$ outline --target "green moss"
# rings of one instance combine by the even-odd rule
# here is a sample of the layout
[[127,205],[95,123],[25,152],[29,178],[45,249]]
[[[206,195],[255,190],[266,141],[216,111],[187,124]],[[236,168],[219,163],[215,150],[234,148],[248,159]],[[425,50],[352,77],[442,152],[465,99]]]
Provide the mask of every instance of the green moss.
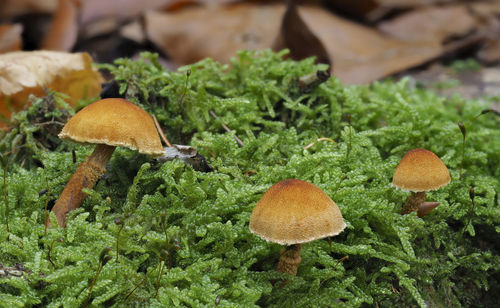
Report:
[[[407,79],[397,82],[378,82],[367,86],[345,87],[333,77],[309,93],[301,93],[297,79],[318,69],[312,59],[297,62],[282,59],[284,53],[242,51],[232,61],[231,66],[224,66],[207,59],[175,72],[164,71],[151,53],[136,61],[122,59],[107,67],[116,77],[125,96],[156,115],[171,142],[195,146],[213,168],[214,172],[199,172],[178,161],[159,163],[129,150],[119,149],[113,154],[107,173],[91,191],[81,208],[71,213],[67,229],[51,228],[44,232],[44,207],[53,203],[76,168],[70,150],[76,150],[77,163],[83,161],[91,148],[63,142],[50,147],[33,137],[37,127],[27,115],[41,107],[37,104],[18,116],[19,125],[4,136],[0,144],[4,153],[12,150],[15,137],[28,150],[23,164],[23,155],[7,155],[6,186],[1,189],[1,220],[5,221],[5,196],[8,201],[10,234],[3,223],[0,227],[0,261],[6,268],[21,262],[26,271],[23,278],[0,276],[0,301],[10,307],[34,306],[79,307],[89,296],[89,304],[94,306],[213,307],[217,301],[221,307],[292,307],[431,306],[436,307],[493,305],[500,290],[500,259],[499,254],[500,210],[498,196],[500,185],[500,129],[495,115],[487,114],[474,119],[491,102],[440,97],[428,91],[412,87]],[[271,185],[286,178],[298,178],[312,182],[324,190],[339,205],[348,226],[344,232],[331,240],[320,240],[304,245],[302,255],[303,261],[295,278],[274,271],[280,247],[252,235],[248,228],[250,214],[256,202]],[[429,193],[429,199],[442,204],[422,219],[413,214],[402,216],[398,212],[408,194],[390,187],[391,177],[398,162],[407,151],[421,146],[436,153],[450,169],[452,182],[443,189]],[[110,254],[114,256],[119,232],[119,264],[113,259],[104,266],[90,295],[89,288],[99,266],[99,256],[104,247],[112,247]],[[466,124],[467,136],[463,176],[458,178],[462,155],[462,136],[457,125],[458,120]],[[283,288],[271,283],[284,277],[290,281]],[[474,209],[469,198],[470,186],[475,190]],[[113,222],[117,217],[124,223],[123,229]],[[232,134],[225,132],[220,123],[232,128]],[[233,133],[243,141],[244,146],[237,145]],[[218,121],[209,114],[211,110],[218,116]]]

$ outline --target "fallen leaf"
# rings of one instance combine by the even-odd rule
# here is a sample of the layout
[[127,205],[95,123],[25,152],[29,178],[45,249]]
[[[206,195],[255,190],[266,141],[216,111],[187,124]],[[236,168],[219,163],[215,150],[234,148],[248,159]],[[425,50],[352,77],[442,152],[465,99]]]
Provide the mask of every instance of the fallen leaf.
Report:
[[[257,5],[249,3],[241,3],[227,6],[209,8],[197,7],[190,7],[174,13],[148,12],[144,15],[147,38],[168,55],[176,65],[188,64],[209,57],[223,63],[228,63],[231,57],[240,49],[258,50],[272,47],[273,39],[278,35],[285,6],[281,4],[269,5]],[[359,84],[374,81],[425,63],[440,56],[445,52],[450,52],[466,46],[464,41],[444,47],[435,42],[407,42],[390,37],[374,29],[355,23],[331,13],[320,7],[314,6],[298,7],[301,18],[312,32],[316,35],[323,44],[329,57],[335,64],[334,74],[345,84]]]
[[487,33],[487,37],[485,42],[478,51],[477,56],[478,60],[486,64],[491,64],[500,62],[500,19],[496,16],[500,16],[500,2],[482,2],[480,3],[474,3],[469,6],[472,13],[474,13],[484,24]]
[[[0,114],[8,119],[12,112],[23,109],[27,103],[29,94],[40,96],[45,94],[44,88],[64,93],[69,96],[68,103],[73,105],[80,99],[98,96],[101,90],[102,77],[98,71],[92,67],[92,58],[86,53],[69,53],[50,51],[42,51],[24,52],[20,51],[0,55]],[[6,123],[0,123],[0,127],[6,128]]]
[[[208,56],[225,63],[240,49],[262,49],[272,46],[269,38],[274,36],[279,28],[278,20],[283,15],[285,7],[281,5],[262,5],[239,4],[214,9],[190,8],[175,14],[152,12],[146,14],[146,31],[150,39],[180,65],[194,62]],[[362,83],[371,81],[423,62],[439,53],[435,46],[429,48],[425,46],[418,48],[409,44],[385,37],[377,32],[334,15],[318,7],[300,7],[299,12],[305,22],[324,44],[330,57],[335,60],[335,73],[344,83]]]
[[497,36],[487,39],[486,43],[477,54],[478,59],[483,63],[490,64],[500,62],[500,39],[497,32]]
[[402,11],[414,9],[435,4],[451,3],[456,0],[324,0],[323,3],[330,8],[343,14],[356,19],[357,20],[364,20],[371,23],[376,22],[385,17],[402,12]]
[[355,23],[327,12],[317,7],[302,7],[300,12],[304,20],[323,42],[331,59],[333,59],[335,64],[334,74],[345,84],[358,84],[367,83],[422,64],[439,55],[442,50],[440,46],[422,43],[417,44],[405,42],[388,37],[373,29]]
[[413,10],[405,14],[399,16],[391,20],[380,23],[378,29],[387,34],[395,38],[403,41],[418,42],[431,42],[439,45],[449,38],[454,37],[460,37],[465,35],[476,29],[478,23],[475,18],[471,15],[465,5],[441,6],[443,7],[433,6]]
[[332,69],[332,63],[322,43],[314,33],[312,32],[301,18],[294,0],[290,0],[287,4],[287,7],[282,20],[280,31],[271,48],[278,51],[287,48],[289,49],[291,58],[298,61],[315,55],[317,63],[323,63],[328,64]]
[[486,2],[478,2],[470,3],[468,7],[469,7],[471,11],[477,14],[486,15],[500,15],[500,2],[496,1],[488,1]]
[[54,15],[52,23],[41,44],[41,49],[61,51],[71,51],[73,48],[76,42],[78,34],[78,24],[77,20],[79,0],[58,0],[58,8]]
[[120,29],[120,35],[123,37],[135,42],[139,44],[144,44],[146,41],[146,37],[144,31],[143,26],[139,20],[136,20],[124,26]]
[[408,9],[431,5],[436,4],[443,4],[457,2],[456,0],[376,0],[377,4],[384,7],[396,9]]
[[0,3],[0,18],[10,18],[18,16],[25,14],[36,13],[51,13],[55,11],[57,6],[57,0],[2,0]]
[[207,57],[211,57],[220,62],[227,63],[231,56],[235,55],[238,50],[243,49],[256,50],[270,48],[278,34],[281,22],[281,18],[285,10],[285,5],[257,5],[246,3],[217,7],[189,7],[180,11],[163,13],[155,11],[149,11],[144,15],[147,38],[168,55],[178,65],[192,63]]
[[85,25],[80,32],[80,39],[79,37],[80,42],[97,37],[109,35],[114,33],[118,31],[121,27],[121,21],[117,18],[109,16],[111,17],[106,17],[90,22]]
[[139,1],[135,0],[115,0],[111,1],[101,0],[86,0],[82,3],[80,20],[83,25],[91,21],[107,17],[129,18],[134,17],[149,9],[157,9],[163,7],[174,1],[172,0],[143,0]]
[[22,40],[21,35],[24,27],[20,24],[7,24],[5,25],[0,25],[0,54],[3,53],[20,50],[22,47]]
[[372,21],[378,20],[383,14],[379,14],[383,11],[379,10],[380,7],[376,0],[332,0],[328,1],[324,1],[325,5],[333,10],[346,15],[354,18],[358,20],[361,19]]

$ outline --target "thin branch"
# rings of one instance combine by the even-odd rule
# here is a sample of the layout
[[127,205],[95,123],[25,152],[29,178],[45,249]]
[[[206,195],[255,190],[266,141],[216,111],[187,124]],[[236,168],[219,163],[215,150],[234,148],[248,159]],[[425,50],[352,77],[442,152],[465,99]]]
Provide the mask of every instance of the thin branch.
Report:
[[[244,146],[244,143],[238,138],[236,134],[234,134],[233,137],[237,142],[240,146]],[[221,121],[221,125],[228,133],[232,133],[230,129]],[[218,119],[219,119],[217,115],[211,110],[209,112],[212,117],[217,120]]]
[[166,137],[163,132],[155,115],[152,116],[152,117],[154,121],[156,127],[162,139],[168,147],[172,147],[172,145]]
[[57,124],[55,125],[63,126],[66,124],[58,121],[52,120],[50,121],[39,123],[33,123],[33,125],[38,126],[43,126]]
[[7,169],[7,161],[6,157],[2,155],[1,160],[2,158],[3,170],[3,190],[5,206],[6,225],[6,229],[8,233],[10,233],[9,222],[9,207],[7,195],[7,187],[6,183]]

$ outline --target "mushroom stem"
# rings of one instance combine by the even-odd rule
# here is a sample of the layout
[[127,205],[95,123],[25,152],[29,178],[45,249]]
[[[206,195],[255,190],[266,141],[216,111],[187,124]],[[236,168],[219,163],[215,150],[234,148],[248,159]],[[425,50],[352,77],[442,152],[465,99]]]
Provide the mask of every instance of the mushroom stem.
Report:
[[296,275],[298,267],[301,262],[301,256],[300,258],[301,248],[301,244],[294,244],[289,246],[284,247],[280,252],[280,258],[276,269],[278,272],[287,273],[291,275]]
[[100,144],[97,145],[92,154],[88,157],[86,161],[80,164],[77,169],[68,182],[52,210],[55,213],[59,226],[65,227],[66,215],[71,211],[81,206],[82,203],[86,196],[86,194],[81,190],[84,188],[92,188],[95,184],[100,176],[105,172],[107,162],[110,158],[115,148],[114,146]]
[[418,206],[425,201],[426,197],[426,192],[424,191],[420,191],[418,192],[411,192],[411,194],[407,199],[402,208],[401,213],[403,215],[408,214],[410,213],[418,210]]

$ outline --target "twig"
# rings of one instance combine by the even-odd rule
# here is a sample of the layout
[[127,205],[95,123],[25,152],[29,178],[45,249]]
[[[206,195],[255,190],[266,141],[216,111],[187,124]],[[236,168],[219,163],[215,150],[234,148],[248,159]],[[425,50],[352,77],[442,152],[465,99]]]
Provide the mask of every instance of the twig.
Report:
[[471,186],[469,190],[469,196],[471,200],[471,204],[472,204],[470,211],[469,210],[468,220],[464,227],[462,231],[462,235],[465,232],[472,219],[472,216],[474,212],[474,205],[475,205],[474,201],[475,195],[474,188]]
[[352,149],[352,132],[351,119],[351,115],[349,114],[347,114],[347,118],[349,129],[349,143],[348,147],[347,156],[348,157]]
[[153,270],[147,273],[146,274],[143,280],[138,284],[129,292],[125,298],[126,301],[136,290],[138,288],[145,282],[149,275],[157,269],[159,265],[157,265]]
[[120,227],[116,237],[116,262],[118,265],[119,261],[119,237],[122,230],[124,226],[124,223],[120,220],[122,219],[116,218],[114,221],[114,222],[116,225],[120,225]]
[[82,305],[82,307],[86,307],[90,298],[93,289],[102,270],[106,263],[112,259],[112,256],[107,255],[107,254],[111,248],[110,247],[106,247],[101,251],[99,259],[99,265],[93,280],[89,288],[89,292],[85,300]]
[[[237,142],[240,146],[244,146],[244,143],[238,138],[236,134],[234,134],[233,137]],[[221,125],[228,133],[232,133],[230,129],[221,121]],[[217,115],[211,110],[209,112],[212,117],[217,120],[218,119],[219,119]]]
[[47,197],[45,202],[44,211],[44,218],[45,222],[44,231],[44,236],[46,236],[48,224],[47,210],[49,198],[50,198],[50,190],[47,178],[45,178],[46,182],[46,187]]
[[6,180],[7,166],[7,161],[6,157],[2,155],[2,160],[4,172],[3,177],[4,198],[5,204],[6,225],[7,232],[10,233],[9,222],[8,217],[9,219],[9,210],[7,194]]
[[172,147],[172,145],[166,137],[163,132],[160,126],[158,121],[155,116],[154,114],[152,117],[154,121],[156,127],[162,139],[168,147]]
[[183,104],[184,99],[187,92],[187,90],[189,79],[191,74],[191,70],[189,68],[186,73],[186,79],[184,87],[184,90],[178,102],[178,105],[181,110],[182,110]]
[[336,142],[332,139],[327,137],[321,137],[316,140],[316,142],[313,142],[312,142],[307,145],[303,147],[304,150],[309,148],[315,145],[315,143],[318,142],[324,141],[328,141],[334,143],[336,146]]
[[52,265],[55,269],[56,267],[54,263],[51,259],[51,252],[53,248],[53,246],[56,241],[56,239],[54,239],[51,243],[49,248],[48,251],[47,256],[48,260]]
[[162,273],[163,273],[164,265],[166,261],[163,261],[163,264],[161,259],[160,258],[160,268],[157,280],[156,286],[155,299],[158,295],[158,293],[160,285]]
[[463,123],[461,122],[457,122],[458,126],[461,132],[463,137],[462,140],[462,158],[460,166],[459,177],[460,178],[462,177],[463,169],[465,154],[465,149],[466,133],[466,129]]
[[305,93],[309,93],[321,84],[328,80],[330,76],[330,74],[328,70],[318,70],[308,74],[300,77],[298,81],[298,85],[302,92]]
[[[349,260],[349,255],[347,255],[343,257],[336,261],[338,262],[336,264],[332,269],[333,272],[339,264],[347,260]],[[326,277],[328,278],[324,278],[320,283],[320,286],[323,285],[324,282],[333,277]]]
[[64,126],[66,124],[58,121],[52,120],[50,121],[39,123],[33,123],[33,125],[38,126],[43,126],[55,124],[60,126]]

